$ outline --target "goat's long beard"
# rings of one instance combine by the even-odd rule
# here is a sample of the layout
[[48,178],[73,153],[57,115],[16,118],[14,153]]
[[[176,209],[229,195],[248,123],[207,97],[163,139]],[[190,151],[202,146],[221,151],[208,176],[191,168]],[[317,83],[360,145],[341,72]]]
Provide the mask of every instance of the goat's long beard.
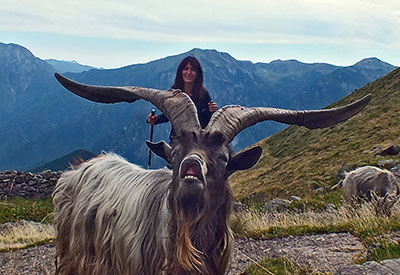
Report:
[[196,248],[193,244],[191,240],[191,229],[193,225],[193,221],[184,220],[179,222],[178,221],[177,249],[176,251],[177,255],[176,255],[178,263],[181,266],[187,271],[192,271],[197,270],[195,271],[201,272],[202,268],[204,267],[202,259],[203,253]]
[[171,233],[173,243],[171,245],[175,248],[175,252],[169,259],[169,266],[170,274],[224,274],[228,263],[231,250],[231,237],[227,220],[230,208],[230,201],[222,205],[214,205],[211,207],[204,203],[212,200],[204,193],[201,199],[193,200],[193,197],[177,196],[170,198],[170,206],[173,213]]
[[177,221],[177,241],[176,243],[177,247],[176,254],[178,265],[182,266],[186,271],[195,271],[201,272],[203,265],[203,253],[197,249],[192,242],[194,231],[196,225],[202,217],[204,213],[203,204],[202,199],[196,198],[190,196],[182,198],[177,202],[177,217],[176,215]]
[[174,274],[224,274],[229,260],[231,249],[231,235],[228,224],[224,219],[225,215],[218,219],[219,223],[210,219],[210,211],[203,209],[202,215],[188,216],[177,216],[176,238],[176,262],[179,271]]

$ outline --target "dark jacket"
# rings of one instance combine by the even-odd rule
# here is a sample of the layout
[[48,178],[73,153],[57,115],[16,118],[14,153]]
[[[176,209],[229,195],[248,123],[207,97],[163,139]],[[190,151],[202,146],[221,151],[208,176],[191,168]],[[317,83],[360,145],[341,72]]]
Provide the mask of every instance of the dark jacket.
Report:
[[[209,109],[208,104],[208,103],[212,101],[212,100],[207,89],[204,89],[203,97],[199,100],[194,99],[196,98],[191,97],[191,98],[195,105],[197,109],[198,116],[200,124],[202,128],[205,128],[210,120],[212,114]],[[163,123],[168,122],[167,118],[164,114],[160,114],[156,123],[154,124],[159,124]],[[171,139],[176,136],[174,129],[171,129],[170,138]]]

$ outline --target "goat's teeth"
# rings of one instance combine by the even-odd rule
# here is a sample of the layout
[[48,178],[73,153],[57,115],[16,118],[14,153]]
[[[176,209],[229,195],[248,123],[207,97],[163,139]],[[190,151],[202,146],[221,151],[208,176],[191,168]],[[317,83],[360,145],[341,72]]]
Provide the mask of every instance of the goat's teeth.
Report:
[[187,175],[183,178],[188,179],[194,179],[192,180],[197,179],[199,179],[195,176],[189,175]]

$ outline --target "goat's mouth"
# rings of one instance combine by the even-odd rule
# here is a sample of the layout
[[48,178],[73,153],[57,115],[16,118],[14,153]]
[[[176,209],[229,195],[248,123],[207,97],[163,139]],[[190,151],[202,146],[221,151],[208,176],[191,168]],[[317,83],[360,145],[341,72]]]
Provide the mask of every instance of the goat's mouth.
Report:
[[204,177],[202,171],[202,162],[201,158],[196,155],[191,155],[191,156],[187,158],[182,162],[180,172],[180,177],[183,182],[190,185],[195,185],[202,189],[205,186],[204,181]]

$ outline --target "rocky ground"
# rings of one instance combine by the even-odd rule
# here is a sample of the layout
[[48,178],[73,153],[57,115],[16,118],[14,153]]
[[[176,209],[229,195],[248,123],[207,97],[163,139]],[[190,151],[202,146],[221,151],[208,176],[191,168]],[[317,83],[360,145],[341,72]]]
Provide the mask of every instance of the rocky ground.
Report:
[[[335,274],[400,274],[400,259],[385,261],[380,264],[373,262],[367,263],[361,266],[353,264],[355,259],[362,257],[367,253],[366,249],[358,239],[351,235],[346,233],[334,233],[330,234],[326,234],[306,236],[295,236],[265,240],[243,239],[236,239],[233,257],[232,266],[229,274],[241,274],[247,266],[266,257],[286,257],[300,266],[306,267],[316,272],[325,272]],[[13,252],[4,253],[0,253],[0,274],[14,275],[23,274],[54,274],[54,262],[52,256],[55,248],[47,244],[35,247],[29,248]]]

